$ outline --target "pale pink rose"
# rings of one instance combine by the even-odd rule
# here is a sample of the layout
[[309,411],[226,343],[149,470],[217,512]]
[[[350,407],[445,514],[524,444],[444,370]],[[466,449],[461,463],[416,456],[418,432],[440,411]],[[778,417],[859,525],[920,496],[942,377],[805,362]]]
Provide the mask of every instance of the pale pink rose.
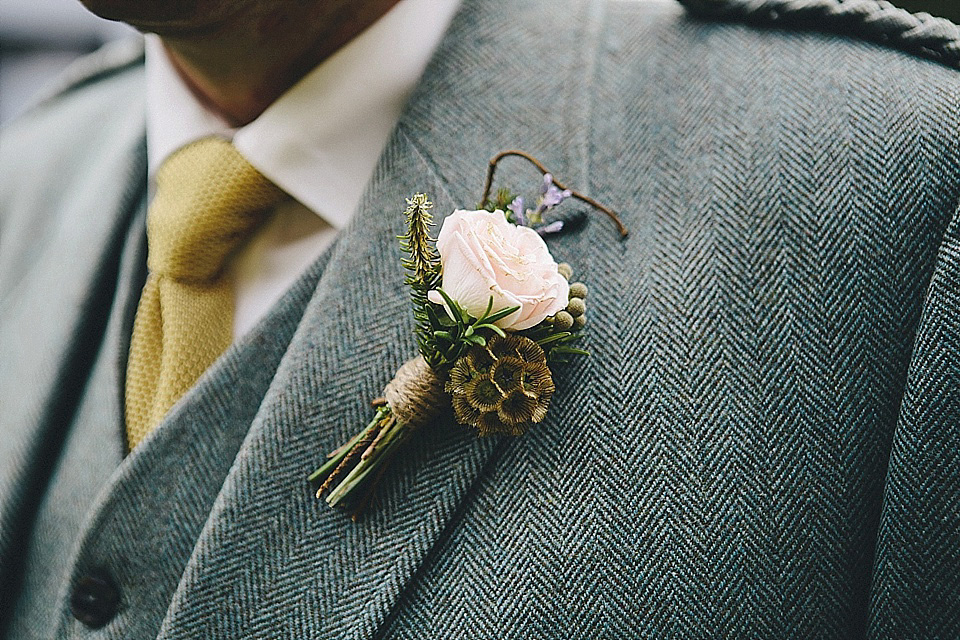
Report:
[[[485,312],[491,296],[493,300],[492,312],[520,305],[519,310],[495,323],[504,330],[520,330],[532,327],[565,308],[568,302],[569,284],[561,274],[545,243],[538,233],[530,228],[509,223],[502,211],[470,211],[458,210],[444,220],[436,243],[442,266],[442,289],[472,316],[478,318]],[[438,291],[430,291],[429,300],[442,305],[443,300]]]

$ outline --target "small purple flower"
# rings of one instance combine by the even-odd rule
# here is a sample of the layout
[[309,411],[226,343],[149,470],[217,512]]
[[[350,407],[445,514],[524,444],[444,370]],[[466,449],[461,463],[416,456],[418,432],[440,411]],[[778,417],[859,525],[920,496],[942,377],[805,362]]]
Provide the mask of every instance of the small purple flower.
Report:
[[540,188],[540,194],[541,196],[545,194],[553,184],[553,179],[552,174],[548,172],[543,174],[543,181]]
[[545,173],[540,188],[536,209],[526,209],[523,197],[518,196],[506,207],[513,215],[508,214],[507,219],[517,225],[536,228],[541,235],[556,233],[563,229],[564,223],[558,222],[544,225],[543,214],[557,206],[573,194],[569,189],[560,190],[554,183],[551,173]]
[[553,183],[553,178],[550,173],[546,173],[540,189],[541,194],[536,212],[536,215],[540,215],[546,211],[558,205],[571,196],[572,192],[568,189],[562,190],[558,189]]
[[524,201],[521,196],[517,196],[507,207],[514,214],[515,220],[515,224],[522,226],[526,226],[526,220],[524,210]]
[[557,220],[547,224],[539,227],[535,230],[542,236],[558,233],[562,230],[564,226],[564,222],[561,220]]

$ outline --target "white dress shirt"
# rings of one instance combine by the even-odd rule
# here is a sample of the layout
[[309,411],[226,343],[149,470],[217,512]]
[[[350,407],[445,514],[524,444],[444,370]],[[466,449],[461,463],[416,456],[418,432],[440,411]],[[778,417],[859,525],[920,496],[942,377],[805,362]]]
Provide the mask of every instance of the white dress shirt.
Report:
[[208,135],[218,135],[232,140],[237,149],[257,169],[295,199],[280,206],[231,265],[237,288],[234,338],[243,335],[259,321],[306,268],[332,243],[338,230],[349,221],[404,106],[454,15],[460,0],[403,0],[306,76],[249,124],[234,130],[195,98],[174,68],[157,36],[146,36],[146,51],[148,171],[152,185],[156,170],[169,155],[185,145]]

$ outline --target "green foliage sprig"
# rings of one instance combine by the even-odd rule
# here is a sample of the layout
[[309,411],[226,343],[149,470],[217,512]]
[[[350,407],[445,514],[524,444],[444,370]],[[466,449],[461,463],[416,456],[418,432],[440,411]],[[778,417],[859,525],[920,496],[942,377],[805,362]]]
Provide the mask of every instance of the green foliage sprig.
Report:
[[486,332],[505,336],[505,332],[494,324],[498,321],[519,310],[519,306],[510,307],[492,313],[494,299],[491,295],[485,313],[479,318],[474,318],[442,290],[437,289],[451,313],[446,313],[441,307],[434,305],[428,307],[427,312],[433,327],[433,339],[432,344],[436,349],[437,364],[431,367],[444,369],[449,368],[472,346],[486,346]]
[[417,338],[419,351],[430,366],[434,367],[437,360],[436,346],[433,339],[434,325],[431,321],[429,311],[432,305],[427,298],[429,291],[438,288],[441,280],[441,267],[437,253],[433,245],[435,241],[430,235],[430,229],[434,224],[430,210],[433,206],[425,194],[419,193],[406,200],[408,206],[404,213],[408,227],[407,233],[399,237],[401,248],[409,256],[401,262],[407,271],[405,282],[410,287],[416,325],[415,331]]
[[575,355],[589,356],[588,351],[572,346],[577,341],[583,337],[580,333],[568,330],[561,330],[545,320],[536,326],[518,333],[536,342],[545,352],[548,362],[568,362],[566,356]]
[[517,195],[507,188],[501,188],[497,190],[494,199],[488,199],[479,204],[477,208],[491,212],[500,210],[508,214],[508,220],[510,212],[507,207],[513,202]]
[[[399,237],[402,249],[408,256],[401,262],[407,271],[405,282],[411,290],[419,352],[431,368],[441,371],[449,368],[466,350],[475,345],[486,345],[485,333],[489,332],[504,335],[503,331],[493,323],[519,310],[517,306],[492,313],[493,297],[489,300],[487,310],[480,319],[473,318],[440,288],[442,270],[430,231],[434,223],[430,210],[433,206],[424,193],[419,193],[406,200],[408,206],[404,213],[408,228],[407,233]],[[431,303],[427,297],[431,290],[437,290],[443,298],[453,317],[446,313],[441,306]]]

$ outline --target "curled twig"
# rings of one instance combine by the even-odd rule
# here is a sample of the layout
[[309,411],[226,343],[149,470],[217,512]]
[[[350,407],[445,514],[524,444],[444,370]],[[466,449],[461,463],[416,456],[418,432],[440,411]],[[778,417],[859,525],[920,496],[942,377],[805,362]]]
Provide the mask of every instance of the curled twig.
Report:
[[[505,157],[514,156],[522,158],[534,165],[542,174],[552,173],[535,157],[523,151],[517,150],[508,150],[499,153],[490,160],[482,197],[480,203],[481,208],[487,205],[498,163]],[[582,194],[575,190],[569,188],[559,181],[554,176],[553,183],[558,189],[565,190],[570,189],[571,196],[599,210],[605,214],[615,223],[622,238],[628,236],[628,230],[614,211],[590,197]]]

